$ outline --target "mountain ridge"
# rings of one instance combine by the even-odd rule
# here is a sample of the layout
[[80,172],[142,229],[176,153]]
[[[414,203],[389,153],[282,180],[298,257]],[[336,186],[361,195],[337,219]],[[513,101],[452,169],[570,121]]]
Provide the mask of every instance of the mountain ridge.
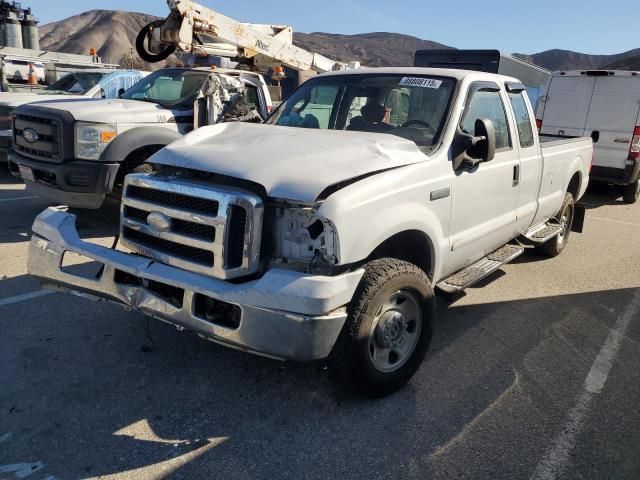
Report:
[[[91,10],[57,22],[50,23],[40,27],[41,45],[43,49],[69,53],[86,54],[91,47],[96,47],[104,62],[122,64],[133,47],[135,38],[142,27],[159,17],[142,13],[113,10]],[[306,33],[294,33],[294,43],[301,47],[341,61],[359,61],[364,65],[375,67],[384,66],[412,66],[414,52],[419,49],[454,48],[437,42],[399,33],[377,32],[350,35],[319,32]],[[551,70],[596,69],[640,69],[640,48],[613,55],[593,55],[559,49],[555,49],[532,54],[513,54],[518,57]],[[138,58],[138,63],[147,68],[158,68],[163,65],[144,65]]]

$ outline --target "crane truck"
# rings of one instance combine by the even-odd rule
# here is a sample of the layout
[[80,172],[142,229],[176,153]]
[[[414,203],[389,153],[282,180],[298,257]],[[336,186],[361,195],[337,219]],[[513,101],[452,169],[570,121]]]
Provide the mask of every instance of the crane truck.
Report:
[[[359,65],[342,63],[294,46],[291,26],[258,25],[239,22],[191,1],[169,1],[170,13],[167,19],[153,22],[142,29],[136,40],[136,48],[144,61],[157,62],[165,60],[177,50],[196,59],[216,56],[232,59],[240,64],[236,69],[202,67],[192,68],[165,68],[150,74],[116,99],[102,100],[40,102],[36,105],[21,106],[14,111],[13,151],[10,155],[10,171],[23,179],[30,191],[70,207],[92,209],[101,208],[107,196],[119,198],[125,176],[130,173],[146,172],[150,167],[144,163],[153,154],[195,128],[228,121],[260,122],[267,118],[273,106],[269,88],[261,72],[272,70],[276,78],[282,75],[284,66],[303,72],[323,72],[355,67]],[[217,43],[203,43],[200,38],[206,35]]]

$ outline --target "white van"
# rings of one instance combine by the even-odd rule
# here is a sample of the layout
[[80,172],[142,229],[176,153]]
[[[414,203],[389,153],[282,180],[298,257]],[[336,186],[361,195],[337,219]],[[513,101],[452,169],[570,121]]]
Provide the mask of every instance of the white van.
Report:
[[554,72],[549,84],[540,99],[537,110],[538,126],[542,134],[564,137],[592,136],[595,148],[595,156],[591,177],[592,181],[600,181],[624,186],[624,202],[635,203],[640,195],[640,72],[594,70],[596,71],[578,71]]

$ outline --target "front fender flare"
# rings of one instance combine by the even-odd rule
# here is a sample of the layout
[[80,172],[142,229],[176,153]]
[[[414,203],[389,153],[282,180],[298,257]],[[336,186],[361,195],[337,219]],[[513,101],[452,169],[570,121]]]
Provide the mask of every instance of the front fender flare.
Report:
[[142,127],[129,130],[118,136],[111,142],[102,154],[101,161],[115,163],[121,163],[134,151],[147,146],[156,145],[165,146],[183,137],[180,133],[161,127]]

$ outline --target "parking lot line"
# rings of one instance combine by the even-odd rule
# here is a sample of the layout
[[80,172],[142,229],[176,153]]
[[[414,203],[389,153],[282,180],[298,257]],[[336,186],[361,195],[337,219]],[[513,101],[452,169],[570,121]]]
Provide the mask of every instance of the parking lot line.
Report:
[[40,290],[33,292],[29,293],[4,299],[0,300],[0,307],[6,306],[45,296],[50,295],[57,292],[50,290]]
[[584,382],[584,389],[574,407],[570,412],[561,433],[538,466],[532,478],[536,480],[552,480],[561,476],[569,461],[570,454],[575,445],[577,436],[580,432],[594,395],[602,392],[614,362],[631,321],[640,311],[640,291],[638,291],[633,298],[632,302],[614,325],[593,364]]
[[624,225],[640,227],[640,224],[635,223],[616,220],[592,216],[588,218],[595,220],[620,224]]
[[26,200],[30,200],[40,198],[36,196],[24,196],[22,197],[15,197],[4,199],[0,199],[0,203],[6,202],[17,201]]

